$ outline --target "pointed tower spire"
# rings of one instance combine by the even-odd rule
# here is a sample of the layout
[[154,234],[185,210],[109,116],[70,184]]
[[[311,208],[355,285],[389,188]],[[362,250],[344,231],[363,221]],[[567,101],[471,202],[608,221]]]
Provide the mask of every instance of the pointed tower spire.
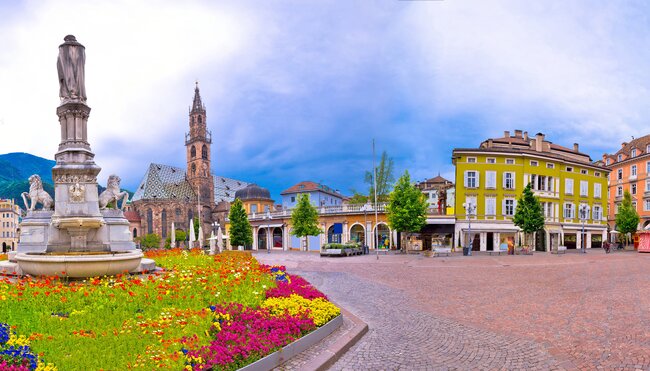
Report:
[[200,94],[198,86],[198,81],[196,81],[195,93],[192,108],[191,113],[194,113],[205,112],[205,108],[202,103]]

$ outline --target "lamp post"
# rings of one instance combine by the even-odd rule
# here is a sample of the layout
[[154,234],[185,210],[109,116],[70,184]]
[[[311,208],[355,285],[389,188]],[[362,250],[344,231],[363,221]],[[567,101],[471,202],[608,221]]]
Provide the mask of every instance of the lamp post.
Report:
[[471,230],[471,217],[473,213],[474,213],[476,209],[476,205],[475,205],[471,203],[463,203],[463,207],[465,208],[466,212],[466,216],[468,220],[468,225],[469,233],[468,241],[469,243],[467,248],[468,250],[467,256],[471,256],[471,253],[473,244],[473,240]]
[[588,214],[590,209],[589,205],[585,204],[581,204],[580,207],[579,211],[580,215],[580,218],[582,222],[581,243],[581,247],[582,253],[586,253],[586,239],[584,233],[585,222],[587,219]]
[[266,226],[267,224],[266,231],[266,240],[267,238],[266,244],[267,254],[270,254],[269,234],[270,223],[271,219],[271,215],[269,210],[268,209],[263,217],[263,219],[267,221]]

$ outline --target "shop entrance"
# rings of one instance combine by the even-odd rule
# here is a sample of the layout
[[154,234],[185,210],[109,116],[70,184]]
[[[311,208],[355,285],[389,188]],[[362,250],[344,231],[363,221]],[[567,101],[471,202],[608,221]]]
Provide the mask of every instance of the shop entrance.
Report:
[[575,249],[577,248],[576,237],[578,235],[574,234],[565,234],[564,237],[564,245],[565,245],[567,249]]
[[535,245],[535,251],[539,251],[542,252],[546,251],[546,235],[545,230],[542,229],[536,232]]
[[486,247],[487,251],[493,251],[494,249],[494,236],[493,232],[487,232],[486,242],[487,246]]

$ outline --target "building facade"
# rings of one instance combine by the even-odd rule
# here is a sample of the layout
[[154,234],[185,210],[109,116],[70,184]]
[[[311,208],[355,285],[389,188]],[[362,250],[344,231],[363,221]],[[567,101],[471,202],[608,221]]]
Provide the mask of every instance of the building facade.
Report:
[[[512,137],[507,130],[502,138],[492,138],[482,142],[478,148],[454,148],[452,160],[456,171],[455,239],[463,246],[468,246],[472,241],[472,250],[489,251],[504,245],[520,246],[521,232],[512,222],[518,200],[527,184],[531,183],[534,192],[541,202],[546,221],[544,229],[535,233],[535,249],[539,251],[552,251],[562,244],[568,248],[580,248],[584,242],[586,248],[599,247],[607,236],[606,220],[608,168],[592,161],[588,155],[580,152],[578,144],[574,144],[573,149],[557,145],[545,139],[544,134],[539,133],[532,137],[520,130],[516,130]],[[474,209],[469,216],[464,205],[471,205]]]
[[0,199],[0,247],[2,248],[2,252],[12,251],[17,247],[19,236],[19,230],[20,208],[12,199]]
[[297,196],[300,194],[306,194],[309,196],[311,204],[316,207],[338,206],[343,204],[344,196],[337,191],[325,185],[310,181],[302,181],[281,192],[282,202],[283,209],[292,209],[297,204]]
[[129,214],[129,223],[140,223],[139,227],[132,225],[131,230],[134,235],[142,236],[152,233],[158,234],[164,240],[171,235],[171,224],[174,223],[174,228],[187,231],[192,219],[198,218],[202,226],[204,241],[208,238],[216,223],[224,224],[229,202],[234,200],[236,191],[247,186],[247,182],[214,175],[211,169],[211,154],[212,134],[207,128],[207,116],[205,107],[202,102],[199,89],[197,84],[189,114],[189,131],[185,135],[186,157],[186,168],[154,163],[150,164],[139,186],[135,192],[131,203],[133,212],[137,213],[139,217]]
[[609,198],[608,223],[611,231],[616,229],[615,219],[625,191],[631,192],[632,202],[640,217],[640,223],[639,228],[646,228],[650,223],[650,134],[639,138],[634,139],[630,142],[623,142],[620,149],[612,154],[603,154],[602,161],[610,171],[608,192]]

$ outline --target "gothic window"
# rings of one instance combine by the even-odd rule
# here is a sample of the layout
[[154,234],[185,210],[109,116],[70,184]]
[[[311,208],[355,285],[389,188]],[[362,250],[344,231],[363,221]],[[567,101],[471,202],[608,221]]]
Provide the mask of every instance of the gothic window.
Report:
[[208,153],[207,146],[205,145],[203,145],[202,150],[202,158],[204,159],[208,159]]
[[147,228],[148,234],[154,233],[153,232],[153,214],[151,209],[149,208],[147,211]]
[[167,237],[167,214],[165,209],[164,208],[161,214],[162,223],[162,237],[163,239]]
[[175,214],[178,220],[179,216],[180,218],[182,214],[182,210],[180,208],[176,208],[175,213]]
[[202,122],[202,117],[200,116],[198,116],[198,123],[201,124]]
[[196,149],[194,145],[191,148],[191,158],[195,158],[196,156]]
[[[193,216],[193,212],[194,211],[190,210],[188,212],[188,222],[193,219],[194,215]],[[189,227],[189,222],[188,225]]]
[[193,163],[191,166],[191,174],[192,176],[196,176],[196,165]]
[[137,232],[137,228],[134,228],[133,231],[133,238],[137,238],[138,236]]

